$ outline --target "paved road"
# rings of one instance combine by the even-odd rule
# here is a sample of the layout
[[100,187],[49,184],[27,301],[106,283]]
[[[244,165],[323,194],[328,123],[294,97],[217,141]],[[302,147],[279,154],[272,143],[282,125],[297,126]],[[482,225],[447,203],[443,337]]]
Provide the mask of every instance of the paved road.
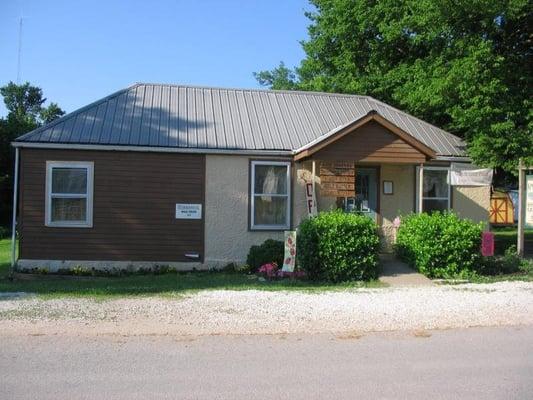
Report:
[[533,398],[533,327],[516,328],[475,328],[463,330],[433,332],[373,334],[360,337],[356,335],[340,337],[330,335],[213,337],[189,338],[148,336],[132,337],[110,336],[74,337],[48,336],[0,337],[0,399],[139,399],[143,398],[186,399],[431,399],[519,399]]

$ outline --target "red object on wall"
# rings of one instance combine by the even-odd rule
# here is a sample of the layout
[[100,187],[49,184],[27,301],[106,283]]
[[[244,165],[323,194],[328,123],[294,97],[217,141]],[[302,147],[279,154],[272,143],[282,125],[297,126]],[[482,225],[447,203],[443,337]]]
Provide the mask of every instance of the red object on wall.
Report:
[[494,233],[490,232],[483,232],[482,235],[482,239],[481,252],[483,256],[493,256],[494,254]]

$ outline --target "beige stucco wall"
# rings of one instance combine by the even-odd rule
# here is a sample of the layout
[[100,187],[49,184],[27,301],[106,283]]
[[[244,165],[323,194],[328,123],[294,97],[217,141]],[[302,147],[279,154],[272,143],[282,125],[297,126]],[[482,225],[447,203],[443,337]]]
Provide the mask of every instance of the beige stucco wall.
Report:
[[[381,165],[380,182],[378,190],[380,190],[380,205],[382,221],[381,232],[383,236],[382,244],[383,250],[388,251],[392,250],[392,244],[394,240],[394,231],[392,223],[395,217],[413,212],[415,203],[415,167],[412,165],[387,165]],[[383,181],[393,181],[393,195],[387,195],[383,194]]]
[[249,166],[249,157],[243,156],[217,155],[206,155],[206,162],[205,227],[205,262],[208,266],[220,267],[230,262],[244,263],[251,245],[260,244],[270,237],[279,240],[283,240],[283,232],[248,231]]
[[[252,231],[248,230],[249,167],[250,157],[244,156],[216,155],[206,155],[205,236],[205,262],[208,266],[217,267],[223,266],[230,262],[244,263],[250,247],[261,243],[270,238],[283,240],[283,232],[269,231]],[[305,181],[311,181],[311,163],[294,163],[292,173],[293,179],[292,194],[292,227],[297,227],[301,220],[307,217],[307,209],[305,193]],[[316,180],[317,196],[320,211],[329,210],[335,208],[335,199],[320,196],[320,180],[318,176]]]
[[[279,240],[283,240],[283,232],[271,231],[252,231],[248,229],[249,166],[250,156],[206,155],[205,239],[205,263],[211,267],[220,267],[230,262],[244,263],[250,247],[271,238]],[[383,243],[383,251],[392,250],[393,234],[392,222],[396,216],[413,212],[415,203],[415,165],[390,165],[381,165],[379,185]],[[454,187],[452,193],[452,204],[454,211],[464,218],[487,222],[490,197],[490,187]],[[312,162],[293,163],[292,210],[292,224],[295,229],[303,218],[307,218],[307,207],[305,193],[305,182],[311,182],[312,172]],[[317,165],[316,178],[317,203],[319,211],[326,211],[335,208],[335,199],[321,196],[319,171]],[[384,180],[393,181],[394,189],[393,195],[383,195],[382,190]]]
[[485,222],[485,229],[489,229],[488,228],[490,201],[490,186],[480,187],[454,186],[452,193],[452,206],[454,211],[462,218],[468,218],[476,222]]

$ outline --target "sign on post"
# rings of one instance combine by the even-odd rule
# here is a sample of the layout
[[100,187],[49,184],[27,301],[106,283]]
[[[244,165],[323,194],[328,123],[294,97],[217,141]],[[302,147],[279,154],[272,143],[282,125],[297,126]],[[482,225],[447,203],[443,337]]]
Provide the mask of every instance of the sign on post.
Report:
[[284,231],[285,239],[285,243],[284,260],[282,270],[284,272],[294,272],[295,267],[296,255],[296,231]]
[[482,255],[486,257],[495,255],[494,254],[494,233],[492,232],[483,232],[482,235],[482,244],[481,249]]
[[533,175],[526,175],[526,193],[525,216],[525,228],[533,228]]

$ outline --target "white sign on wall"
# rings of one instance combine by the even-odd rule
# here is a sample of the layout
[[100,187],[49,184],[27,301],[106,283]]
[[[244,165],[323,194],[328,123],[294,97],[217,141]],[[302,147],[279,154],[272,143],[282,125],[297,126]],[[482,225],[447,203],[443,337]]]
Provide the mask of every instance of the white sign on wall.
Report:
[[533,175],[526,175],[526,190],[525,213],[525,226],[529,228],[533,228]]
[[202,219],[202,204],[190,204],[176,203],[176,210],[175,219]]

